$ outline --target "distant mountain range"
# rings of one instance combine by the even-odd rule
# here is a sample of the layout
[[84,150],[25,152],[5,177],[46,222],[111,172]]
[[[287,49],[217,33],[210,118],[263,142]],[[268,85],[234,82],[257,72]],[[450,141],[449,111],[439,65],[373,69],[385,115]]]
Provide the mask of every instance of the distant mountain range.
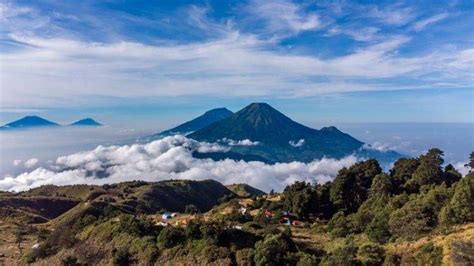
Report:
[[[26,129],[30,128],[51,127],[57,127],[61,126],[60,124],[47,120],[38,116],[26,116],[20,119],[9,123],[5,125],[0,127],[0,129],[4,130],[11,129]],[[75,122],[67,126],[103,126],[101,124],[91,118],[86,118]]]
[[301,161],[308,162],[325,157],[338,159],[352,154],[367,158],[375,158],[383,162],[391,162],[402,156],[394,151],[381,152],[374,149],[367,149],[364,143],[332,126],[317,130],[297,123],[266,103],[253,103],[234,114],[225,108],[214,109],[197,118],[172,129],[160,133],[154,136],[163,136],[173,134],[187,134],[188,137],[199,141],[214,142],[229,146],[231,151],[212,153],[195,153],[194,156],[200,158],[210,158],[216,160],[227,158],[234,159],[241,159],[246,161],[281,162]]

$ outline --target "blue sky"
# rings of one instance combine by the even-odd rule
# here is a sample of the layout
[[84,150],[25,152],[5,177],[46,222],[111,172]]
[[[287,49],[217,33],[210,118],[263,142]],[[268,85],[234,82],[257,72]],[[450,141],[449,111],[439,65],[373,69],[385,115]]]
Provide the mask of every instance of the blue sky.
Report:
[[150,123],[165,126],[194,116],[210,108],[226,106],[235,111],[253,101],[268,102],[298,120],[308,123],[367,122],[474,122],[474,1],[317,1],[261,0],[239,1],[150,1],[0,1],[0,123],[28,114],[36,114],[61,122],[68,122],[86,116],[92,116],[104,123],[121,123],[125,120],[138,124]]

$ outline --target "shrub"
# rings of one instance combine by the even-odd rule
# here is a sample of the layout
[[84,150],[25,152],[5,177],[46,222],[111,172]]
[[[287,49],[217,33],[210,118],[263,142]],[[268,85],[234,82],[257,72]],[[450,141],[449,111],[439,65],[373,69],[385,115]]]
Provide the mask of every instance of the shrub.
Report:
[[238,250],[235,255],[237,265],[242,266],[250,266],[254,265],[254,260],[255,252],[253,248],[247,248],[239,250]]
[[380,265],[384,260],[384,251],[383,247],[377,244],[373,243],[365,243],[359,247],[357,254],[357,256],[360,262],[364,265]]
[[460,181],[455,184],[454,189],[454,194],[450,201],[446,205],[441,211],[439,217],[441,225],[447,226],[455,224],[460,224],[474,221],[474,173],[470,173]]
[[255,244],[255,254],[254,261],[256,265],[279,265],[286,264],[287,261],[286,258],[287,253],[293,252],[297,249],[291,239],[283,234],[274,235],[268,236],[263,240],[259,241]]
[[185,233],[183,229],[179,227],[165,227],[160,233],[157,238],[157,243],[158,247],[164,249],[171,248],[178,245],[183,243],[186,241],[186,237]]
[[349,233],[348,222],[343,212],[341,211],[334,214],[334,215],[328,223],[328,231],[329,229],[331,235],[335,237],[343,237],[347,235]]
[[297,264],[295,265],[300,266],[314,266],[319,264],[319,259],[314,255],[302,252],[299,252],[298,254],[299,258]]
[[426,193],[414,196],[401,208],[391,213],[389,221],[389,225],[390,231],[394,236],[399,237],[412,238],[424,233],[428,232],[438,225],[438,215],[442,207],[449,199],[451,194],[451,190],[447,189],[445,185],[441,185],[433,188]]
[[187,205],[186,205],[185,209],[185,213],[194,214],[195,214],[200,212],[198,208],[195,206],[197,205],[191,204]]
[[356,264],[355,258],[357,251],[357,245],[356,247],[351,238],[347,238],[339,247],[335,248],[331,254],[324,256],[320,264],[321,265],[333,266],[344,265],[352,265]]
[[227,258],[231,257],[231,254],[230,250],[224,247],[220,247],[215,245],[209,245],[205,247],[203,251],[204,256],[207,258],[208,262],[212,262],[215,261],[219,259]]
[[37,231],[37,240],[40,242],[45,241],[50,233],[47,229],[41,228]]
[[77,266],[82,265],[77,263],[77,258],[73,256],[69,256],[71,255],[67,256],[63,259],[62,260],[61,264],[64,266]]
[[441,265],[442,259],[442,253],[443,249],[440,247],[434,246],[432,242],[429,242],[423,246],[417,253],[415,256],[418,265]]
[[130,255],[127,249],[126,248],[122,248],[118,250],[116,250],[113,252],[112,261],[112,265],[123,266],[128,266],[130,263]]
[[384,211],[377,213],[375,217],[373,219],[368,225],[365,231],[370,240],[373,241],[380,243],[385,243],[389,240],[391,235],[388,227],[389,215],[388,211],[384,210]]

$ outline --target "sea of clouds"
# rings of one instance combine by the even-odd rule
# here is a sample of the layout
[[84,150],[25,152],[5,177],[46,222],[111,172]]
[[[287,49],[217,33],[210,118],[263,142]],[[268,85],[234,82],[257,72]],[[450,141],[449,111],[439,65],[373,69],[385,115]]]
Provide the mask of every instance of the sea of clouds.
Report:
[[[34,157],[26,162],[28,170],[18,175],[4,177],[0,182],[0,190],[20,191],[48,184],[62,185],[77,184],[103,184],[134,180],[157,181],[171,179],[191,179],[195,180],[214,179],[224,184],[239,183],[245,183],[266,191],[274,190],[279,192],[287,185],[296,181],[323,182],[330,181],[342,167],[348,167],[359,160],[354,156],[349,156],[339,160],[326,158],[308,163],[297,162],[285,163],[267,164],[260,162],[249,162],[229,160],[214,161],[210,159],[197,159],[192,156],[193,151],[198,151],[202,153],[224,151],[228,151],[228,146],[214,143],[199,142],[182,136],[168,137],[145,144],[98,146],[92,150],[74,153],[66,156],[60,156],[54,161],[39,163]],[[249,144],[244,139],[241,144]]]

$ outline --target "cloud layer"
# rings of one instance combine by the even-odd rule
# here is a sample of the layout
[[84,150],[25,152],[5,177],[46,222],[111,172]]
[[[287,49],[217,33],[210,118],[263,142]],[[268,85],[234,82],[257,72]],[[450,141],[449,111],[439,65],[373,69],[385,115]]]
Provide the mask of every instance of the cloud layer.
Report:
[[159,181],[174,178],[199,180],[211,178],[225,184],[238,183],[245,183],[267,191],[273,190],[280,191],[287,185],[297,181],[322,182],[331,180],[342,167],[349,166],[356,162],[357,158],[353,156],[349,156],[340,160],[328,159],[326,158],[308,163],[295,162],[289,163],[279,163],[271,165],[260,162],[249,162],[229,160],[215,161],[208,159],[197,159],[192,157],[192,151],[197,150],[201,152],[221,151],[227,149],[217,144],[199,142],[180,136],[169,137],[146,144],[139,144],[120,146],[99,146],[93,150],[73,154],[57,158],[56,162],[13,177],[7,177],[0,181],[0,190],[10,190],[19,191],[47,184],[63,185],[84,183],[89,184],[102,184],[133,180]]
[[[0,101],[2,108],[25,108],[59,106],[80,106],[99,98],[136,98],[198,95],[228,97],[268,97],[291,98],[343,92],[441,88],[471,88],[473,80],[474,52],[473,46],[441,45],[433,49],[419,43],[415,31],[428,31],[430,27],[443,23],[451,13],[446,12],[421,16],[417,7],[402,5],[363,5],[335,3],[331,5],[299,3],[287,0],[260,1],[252,0],[242,6],[238,5],[229,11],[230,15],[216,18],[211,6],[188,6],[180,8],[180,16],[189,18],[178,23],[172,19],[177,14],[171,13],[159,22],[155,16],[148,18],[113,13],[109,10],[99,10],[92,14],[89,9],[84,10],[86,19],[55,6],[44,8],[0,3],[0,22],[3,30],[0,34],[7,48],[1,50],[2,94]],[[156,28],[162,29],[161,34],[149,35]],[[190,39],[168,39],[181,36],[191,36]],[[130,32],[124,29],[134,27],[142,30]],[[339,43],[340,36],[348,37],[350,41],[344,39]],[[322,50],[328,43],[331,49]],[[349,47],[344,47],[348,43],[355,43]],[[291,48],[299,43],[297,50]]]

